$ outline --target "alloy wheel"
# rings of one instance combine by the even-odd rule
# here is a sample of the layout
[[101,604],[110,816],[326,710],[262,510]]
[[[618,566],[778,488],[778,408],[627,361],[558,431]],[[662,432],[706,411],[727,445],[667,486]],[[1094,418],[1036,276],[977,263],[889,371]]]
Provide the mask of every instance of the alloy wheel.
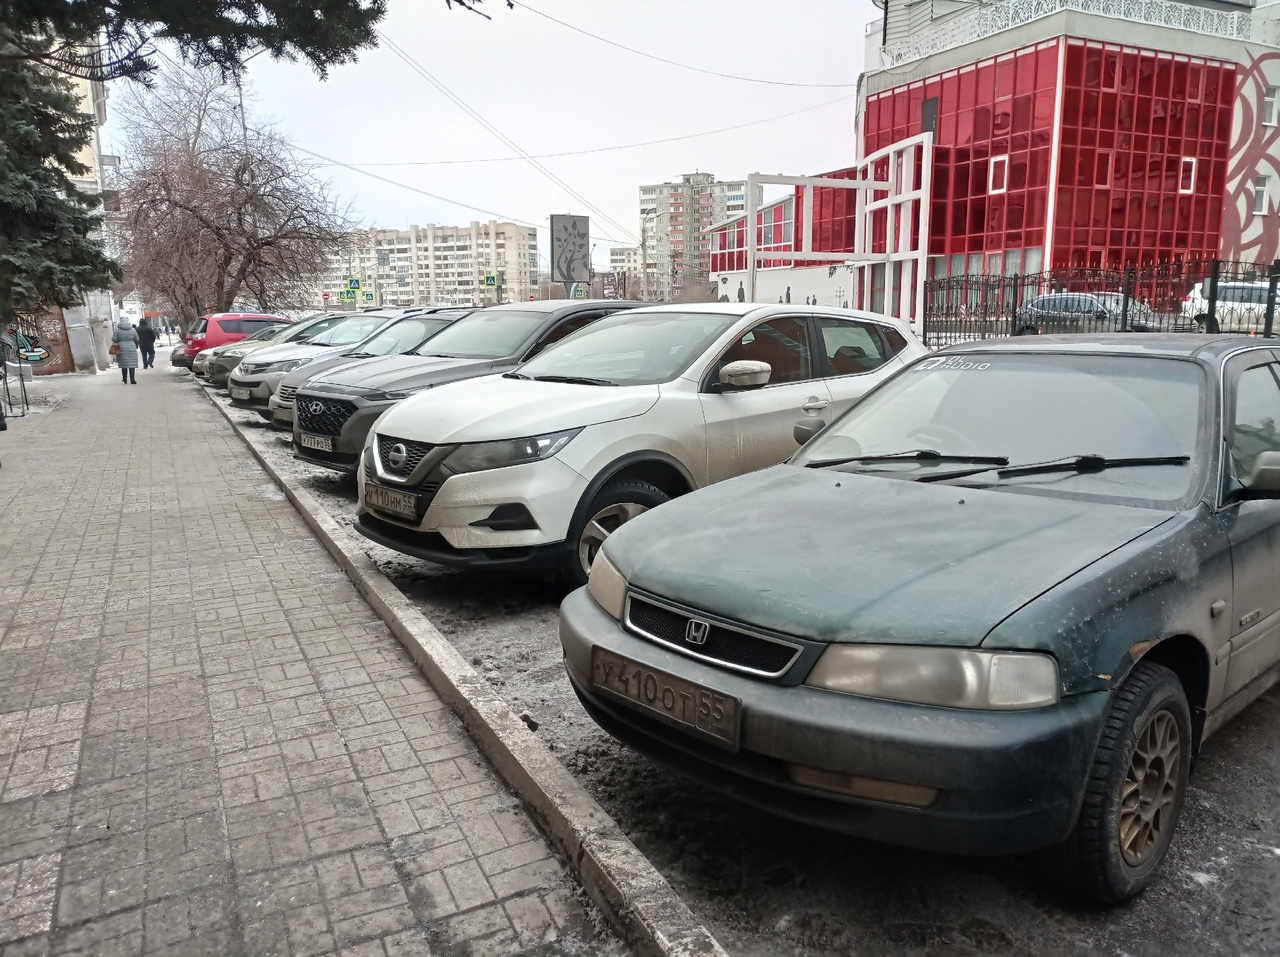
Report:
[[1160,846],[1173,819],[1176,803],[1181,755],[1181,737],[1176,719],[1168,710],[1162,709],[1152,714],[1139,735],[1123,785],[1120,806],[1119,840],[1122,857],[1131,867],[1141,864]]
[[605,540],[622,525],[648,510],[646,506],[626,502],[610,505],[596,512],[587,522],[579,538],[579,558],[584,574],[588,574],[595,557]]

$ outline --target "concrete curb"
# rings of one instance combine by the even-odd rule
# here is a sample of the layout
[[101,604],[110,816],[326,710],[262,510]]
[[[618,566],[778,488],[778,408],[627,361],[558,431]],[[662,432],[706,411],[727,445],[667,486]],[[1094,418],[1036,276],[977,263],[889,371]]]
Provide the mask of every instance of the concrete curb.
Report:
[[354,538],[306,490],[275,470],[226,409],[210,395],[212,402],[400,642],[407,649],[433,688],[460,718],[487,758],[533,813],[618,934],[645,957],[728,957],[725,951],[659,873],[601,807],[436,628],[373,563]]

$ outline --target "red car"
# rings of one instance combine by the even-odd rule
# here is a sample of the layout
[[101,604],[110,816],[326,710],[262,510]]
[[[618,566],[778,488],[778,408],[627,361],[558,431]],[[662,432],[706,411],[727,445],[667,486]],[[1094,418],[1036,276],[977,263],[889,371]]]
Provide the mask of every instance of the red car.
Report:
[[294,320],[280,316],[268,314],[251,314],[221,313],[208,315],[200,318],[187,337],[184,353],[184,365],[189,368],[192,361],[200,352],[225,344],[239,341],[267,326],[282,324],[291,324]]

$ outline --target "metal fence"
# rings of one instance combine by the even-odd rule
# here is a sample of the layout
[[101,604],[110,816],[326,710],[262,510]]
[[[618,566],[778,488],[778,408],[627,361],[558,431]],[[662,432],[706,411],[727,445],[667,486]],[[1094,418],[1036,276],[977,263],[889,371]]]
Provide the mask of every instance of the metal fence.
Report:
[[927,345],[934,348],[958,342],[1015,335],[1116,332],[1232,333],[1271,336],[1274,332],[1280,260],[1267,265],[1219,260],[1196,260],[1125,269],[1063,269],[1024,275],[963,275],[928,280],[925,285],[923,336]]

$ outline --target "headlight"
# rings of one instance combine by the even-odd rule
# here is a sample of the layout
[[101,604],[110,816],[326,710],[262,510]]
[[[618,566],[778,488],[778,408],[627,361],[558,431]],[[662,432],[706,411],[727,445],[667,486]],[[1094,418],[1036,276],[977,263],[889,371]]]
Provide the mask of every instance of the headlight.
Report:
[[272,363],[266,367],[264,371],[275,373],[288,373],[314,361],[310,358],[297,359]]
[[912,646],[839,644],[828,646],[806,680],[807,685],[850,694],[947,707],[984,710],[1015,710],[1046,706],[1058,702],[1059,688],[1056,661],[1046,654],[998,652]]
[[445,461],[445,467],[456,473],[480,471],[518,465],[547,459],[558,453],[582,429],[574,429],[532,437],[459,446]]
[[229,350],[222,354],[226,357],[235,358],[243,357],[248,354],[249,350],[243,349],[239,349],[237,350]]
[[592,564],[587,587],[589,594],[601,608],[615,619],[621,620],[623,614],[626,594],[626,580],[602,552],[598,552]]
[[423,390],[403,390],[399,391],[372,391],[364,394],[364,398],[371,401],[398,401],[409,397]]

